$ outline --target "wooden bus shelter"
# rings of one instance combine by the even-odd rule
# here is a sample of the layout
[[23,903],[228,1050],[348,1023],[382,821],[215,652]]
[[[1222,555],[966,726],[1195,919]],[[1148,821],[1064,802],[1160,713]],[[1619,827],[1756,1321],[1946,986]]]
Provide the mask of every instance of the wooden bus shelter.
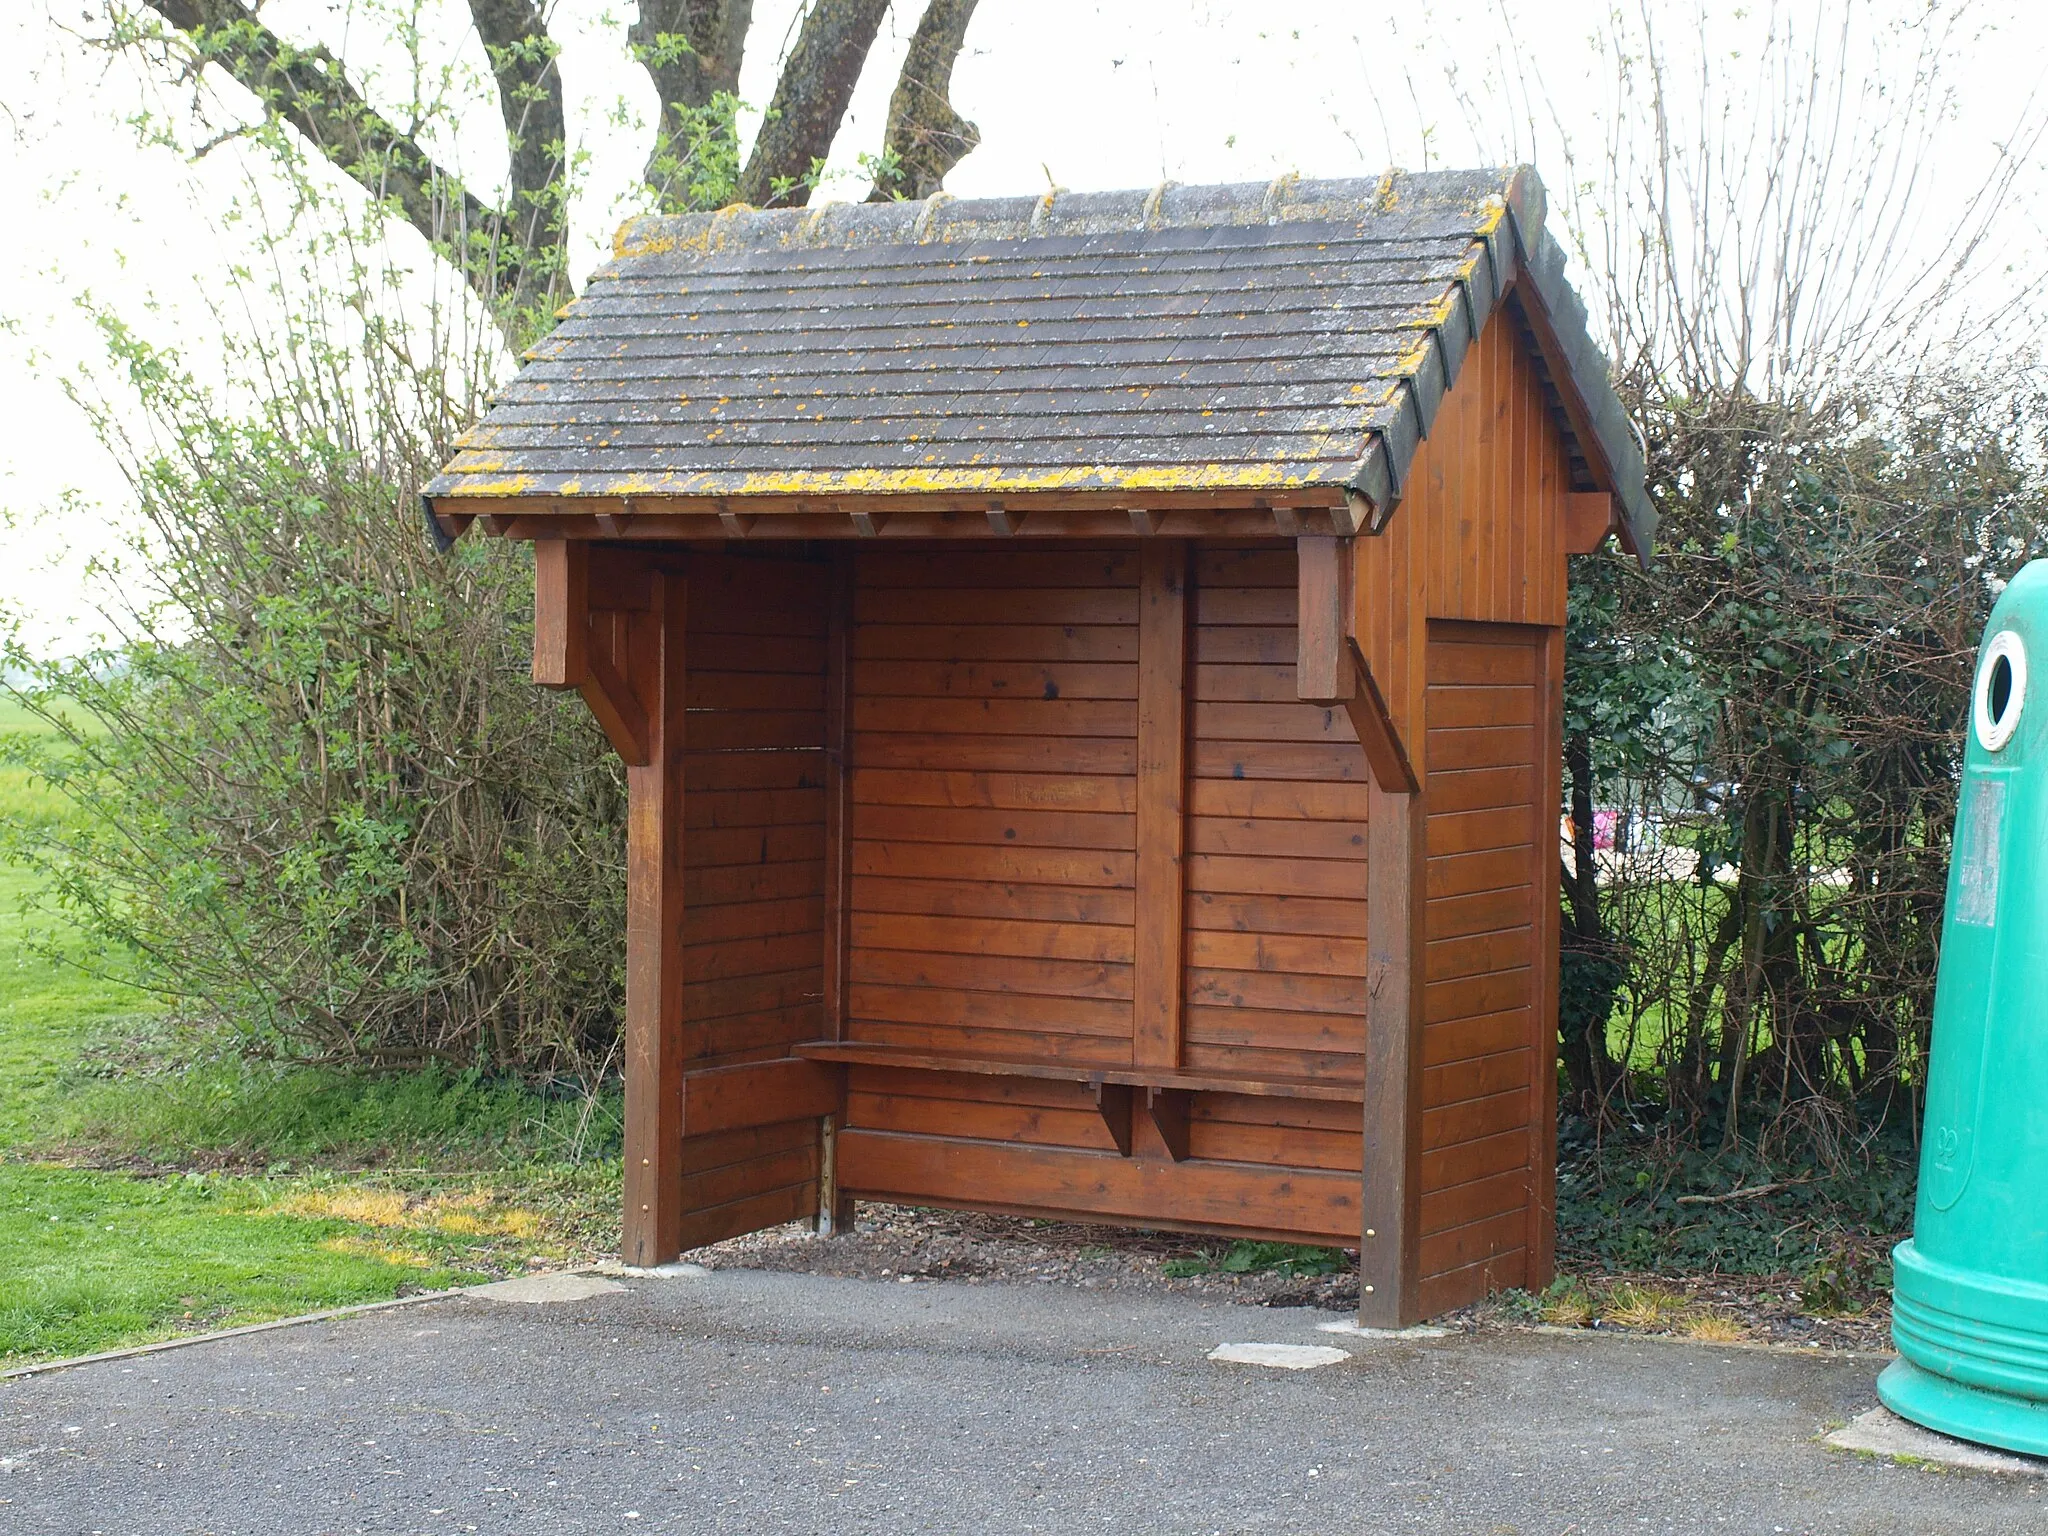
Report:
[[438,535],[483,527],[535,545],[535,681],[581,692],[630,769],[624,1256],[635,1265],[795,1217],[839,1227],[859,1197],[1358,1247],[1365,1321],[1400,1325],[1510,1285],[1545,1283],[1552,1266],[1561,645],[1567,557],[1614,535],[1640,558],[1652,531],[1639,454],[1563,272],[1536,175],[1520,170],[976,201],[932,200],[638,220],[424,498]]

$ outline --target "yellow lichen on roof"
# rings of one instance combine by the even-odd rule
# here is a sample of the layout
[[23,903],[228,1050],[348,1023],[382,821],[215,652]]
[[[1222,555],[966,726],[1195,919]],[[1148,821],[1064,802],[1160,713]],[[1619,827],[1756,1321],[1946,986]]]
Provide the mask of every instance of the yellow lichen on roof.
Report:
[[[590,497],[715,495],[733,497],[914,496],[944,494],[1037,494],[1084,490],[1155,492],[1298,489],[1337,483],[1327,475],[1292,464],[1219,464],[1184,466],[1096,465],[1021,472],[990,466],[911,467],[715,474],[590,476],[564,482],[545,493],[565,497]],[[482,498],[515,497],[537,493],[531,475],[468,481],[464,465],[450,467],[460,481],[442,494]],[[1332,442],[1321,445],[1337,460],[1356,450]]]
[[464,480],[460,487],[460,494],[467,496],[502,498],[517,498],[532,493],[537,483],[536,477],[530,474],[521,474],[494,479]]

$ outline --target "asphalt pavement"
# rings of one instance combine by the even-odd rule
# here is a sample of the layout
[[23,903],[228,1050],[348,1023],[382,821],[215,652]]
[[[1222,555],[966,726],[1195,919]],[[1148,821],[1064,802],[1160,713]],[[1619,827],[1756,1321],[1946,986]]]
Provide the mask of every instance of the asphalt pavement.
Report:
[[[724,1269],[690,1278],[629,1278],[607,1293],[541,1304],[494,1297],[438,1300],[0,1383],[0,1532],[39,1536],[308,1536],[347,1533],[817,1532],[1510,1533],[2048,1533],[2048,1481],[1923,1467],[1829,1449],[1818,1437],[1874,1405],[1875,1360],[1602,1336],[1492,1332],[1431,1338],[1365,1338],[1321,1330],[1333,1315],[1031,1284],[891,1283]],[[1333,1364],[1298,1371],[1209,1359],[1217,1346],[1250,1342],[1343,1350]]]

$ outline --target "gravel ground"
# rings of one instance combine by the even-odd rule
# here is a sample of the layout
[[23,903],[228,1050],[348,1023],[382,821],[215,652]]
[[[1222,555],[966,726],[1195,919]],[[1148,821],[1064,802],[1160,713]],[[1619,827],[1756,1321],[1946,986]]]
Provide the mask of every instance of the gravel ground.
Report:
[[[822,1243],[800,1222],[729,1240],[689,1255],[709,1268],[743,1268],[867,1280],[1048,1283],[1088,1290],[1194,1297],[1236,1304],[1343,1311],[1357,1307],[1356,1254],[1342,1254],[1343,1268],[1327,1275],[1275,1271],[1168,1274],[1169,1262],[1217,1264],[1231,1246],[1226,1240],[989,1214],[862,1202],[855,1231]],[[1792,1277],[1567,1274],[1576,1283],[1557,1296],[1531,1297],[1516,1292],[1435,1321],[1462,1332],[1556,1326],[1810,1348],[1882,1352],[1890,1348],[1888,1296],[1865,1296],[1854,1313],[1818,1315],[1803,1310]]]

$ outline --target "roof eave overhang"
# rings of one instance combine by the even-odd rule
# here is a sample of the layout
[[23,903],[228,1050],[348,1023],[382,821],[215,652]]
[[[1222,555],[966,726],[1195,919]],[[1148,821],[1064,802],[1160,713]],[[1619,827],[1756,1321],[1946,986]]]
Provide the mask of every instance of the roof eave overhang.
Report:
[[492,533],[515,539],[539,538],[692,540],[743,538],[760,539],[1058,537],[1159,536],[1209,538],[1261,538],[1319,532],[1346,536],[1365,531],[1341,483],[1328,483],[1260,491],[1165,491],[1139,495],[1112,491],[978,495],[920,493],[839,495],[826,492],[797,497],[591,493],[556,495],[464,495],[460,491],[421,495],[421,508],[437,543],[457,537],[475,520]]
[[1305,511],[1341,530],[1372,533],[1386,526],[1402,499],[1412,465],[1481,330],[1499,309],[1511,306],[1543,360],[1546,384],[1581,464],[1574,478],[1613,497],[1615,529],[1624,548],[1647,567],[1657,516],[1643,486],[1644,454],[1588,326],[1585,308],[1565,278],[1566,252],[1546,227],[1547,198],[1539,177],[1525,166],[1511,176],[1475,232],[1467,257],[1363,422],[1363,449],[1350,465],[1186,465],[1171,470],[1102,465],[1009,485],[1001,471],[880,471],[772,476],[681,475],[583,480],[492,473],[488,457],[431,481],[421,501],[437,531],[445,536],[481,516],[498,532],[549,524],[576,532],[584,521],[614,528],[658,516],[680,526],[721,519],[727,529],[758,524],[762,535],[798,536],[821,515],[885,517],[907,526],[906,513],[977,522],[984,512],[1001,528],[1022,512],[1131,514],[1139,532],[1152,525],[1138,514],[1275,513],[1282,528]]

